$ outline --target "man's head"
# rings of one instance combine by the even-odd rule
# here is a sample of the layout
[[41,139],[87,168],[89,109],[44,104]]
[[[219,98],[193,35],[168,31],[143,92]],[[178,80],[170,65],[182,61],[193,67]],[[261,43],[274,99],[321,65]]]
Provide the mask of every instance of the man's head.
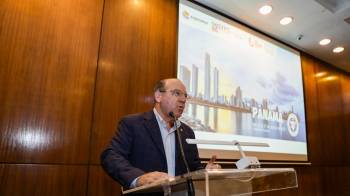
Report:
[[186,87],[185,86],[180,80],[173,78],[169,79],[165,79],[160,81],[155,85],[154,90],[155,107],[165,120],[171,119],[169,116],[169,112],[173,112],[176,117],[179,118],[182,114],[184,110],[187,97]]

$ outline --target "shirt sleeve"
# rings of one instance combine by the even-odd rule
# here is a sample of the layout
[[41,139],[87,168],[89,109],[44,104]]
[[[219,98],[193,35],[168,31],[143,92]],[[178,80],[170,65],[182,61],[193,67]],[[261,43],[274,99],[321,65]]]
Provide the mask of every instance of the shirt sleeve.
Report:
[[138,177],[136,178],[132,181],[132,182],[129,187],[130,189],[135,188],[136,188],[138,179],[140,178]]

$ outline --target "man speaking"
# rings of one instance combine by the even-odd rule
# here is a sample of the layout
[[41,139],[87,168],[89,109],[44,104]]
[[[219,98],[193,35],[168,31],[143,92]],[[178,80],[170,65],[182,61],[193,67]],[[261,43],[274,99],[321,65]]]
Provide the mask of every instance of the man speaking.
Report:
[[[180,118],[184,110],[187,97],[186,87],[179,79],[165,79],[158,82],[154,88],[154,99],[155,103],[152,111],[147,112],[140,114],[135,114],[124,117],[120,121],[115,135],[112,139],[109,145],[101,154],[101,162],[104,169],[113,179],[117,181],[125,188],[132,188],[152,183],[156,181],[187,173],[187,166],[190,171],[202,169],[196,145],[190,145],[186,143],[185,139],[195,137],[193,130],[185,124],[178,121],[174,123],[175,119]],[[209,162],[206,167],[207,169],[220,168],[219,165]],[[179,143],[182,144],[184,155],[187,162],[186,165],[181,155],[181,149]],[[176,130],[181,131],[181,142],[176,135]]]

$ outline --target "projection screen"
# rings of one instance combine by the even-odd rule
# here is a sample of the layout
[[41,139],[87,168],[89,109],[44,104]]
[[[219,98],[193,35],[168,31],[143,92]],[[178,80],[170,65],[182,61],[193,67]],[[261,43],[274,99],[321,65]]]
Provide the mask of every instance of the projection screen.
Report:
[[[303,85],[300,57],[299,52],[227,18],[187,1],[180,1],[179,8],[178,50],[178,59],[177,76],[185,83],[189,96],[186,105],[186,109],[181,119],[185,123],[194,129],[197,139],[228,141],[236,140],[243,142],[260,142],[267,143],[271,147],[242,147],[246,154],[256,156],[261,160],[294,161],[307,161],[307,145]],[[238,149],[234,146],[208,145],[199,144],[198,147],[201,158],[208,158],[214,154],[223,159],[240,159]]]

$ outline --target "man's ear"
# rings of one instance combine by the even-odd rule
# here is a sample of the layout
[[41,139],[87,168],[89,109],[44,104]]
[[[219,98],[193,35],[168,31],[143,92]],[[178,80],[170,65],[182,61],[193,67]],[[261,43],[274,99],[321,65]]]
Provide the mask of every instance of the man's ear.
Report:
[[156,103],[159,103],[161,100],[162,95],[161,92],[157,91],[154,93],[154,96]]

